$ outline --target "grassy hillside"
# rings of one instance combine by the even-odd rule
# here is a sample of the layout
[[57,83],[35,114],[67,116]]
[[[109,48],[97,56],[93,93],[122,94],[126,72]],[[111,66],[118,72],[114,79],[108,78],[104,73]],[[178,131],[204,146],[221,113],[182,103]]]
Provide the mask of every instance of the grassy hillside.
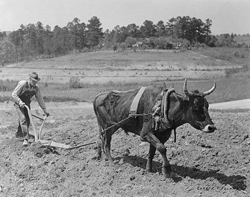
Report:
[[[249,67],[250,63],[249,59],[250,55],[249,51],[236,49],[224,48],[210,48],[206,49],[202,48],[185,52],[165,51],[148,51],[141,53],[139,52],[135,53],[128,51],[121,53],[115,53],[112,51],[100,51],[89,53],[73,54],[57,58],[33,61],[28,63],[19,63],[13,66],[21,73],[24,67],[26,73],[31,69],[39,69],[39,74],[42,73],[42,79],[48,76],[52,79],[55,75],[66,78],[63,83],[57,84],[50,82],[40,82],[40,86],[46,101],[62,101],[67,100],[88,101],[92,101],[99,92],[107,91],[115,89],[120,90],[126,90],[143,86],[152,85],[161,85],[163,81],[169,86],[174,85],[176,91],[181,93],[183,84],[184,78],[188,78],[188,87],[190,90],[197,89],[201,91],[205,91],[213,85],[214,80],[217,84],[217,88],[215,92],[207,97],[211,103],[241,99],[250,98],[250,71]],[[0,80],[1,100],[9,100],[11,92],[18,81]],[[141,76],[143,72],[148,73],[156,70],[168,74],[174,70],[177,74],[182,72],[187,75],[176,77],[162,77],[156,80],[151,80],[151,78],[145,76]],[[93,77],[97,81],[104,72],[113,74],[114,70],[119,71],[122,77],[116,76],[116,81],[112,81],[113,77],[107,76],[110,81],[95,83],[88,83],[89,77]],[[73,77],[85,78],[84,82],[79,81],[79,88],[71,88],[69,80]],[[126,70],[134,70],[134,75],[130,81],[124,82],[122,75]],[[94,71],[99,75],[94,76],[88,76],[87,71]],[[51,75],[51,69],[56,73]],[[61,71],[67,71],[62,76]],[[188,75],[189,71],[193,75]],[[215,74],[220,72],[220,76]],[[144,77],[144,80],[138,80]]]
[[[93,101],[94,97],[100,92],[105,92],[111,90],[127,90],[140,87],[150,85],[162,85],[164,82],[149,82],[151,83],[125,84],[110,84],[109,86],[95,85],[77,89],[74,89],[67,87],[62,86],[60,87],[57,85],[49,87],[42,87],[44,94],[48,100],[63,100],[69,98],[74,99],[78,101]],[[235,100],[244,99],[250,98],[250,77],[236,77],[238,78],[222,79],[216,79],[217,88],[212,94],[207,97],[210,103],[214,103],[219,102]],[[193,90],[197,89],[201,91],[205,91],[212,87],[214,81],[212,78],[211,80],[199,81],[188,80],[188,89]],[[183,93],[183,81],[165,81],[168,87],[174,86],[175,90],[180,93]]]
[[[116,52],[108,50],[98,51],[94,52],[78,53],[68,55],[60,57],[48,59],[40,59],[28,62],[21,62],[15,65],[15,67],[22,68],[35,68],[52,69],[50,68],[59,69],[79,70],[98,69],[143,69],[141,68],[148,69],[158,66],[165,68],[171,69],[176,65],[195,65],[218,66],[222,66],[229,65],[236,62],[241,63],[248,59],[250,55],[249,51],[245,49],[235,48],[220,48],[193,48],[193,50],[180,51],[178,50],[148,50],[141,52],[134,52],[128,49],[124,52]],[[239,56],[235,55],[237,52]],[[242,62],[238,61],[241,60]]]
[[244,43],[250,45],[250,35],[247,35],[243,36],[236,36],[234,39],[236,42],[241,44]]

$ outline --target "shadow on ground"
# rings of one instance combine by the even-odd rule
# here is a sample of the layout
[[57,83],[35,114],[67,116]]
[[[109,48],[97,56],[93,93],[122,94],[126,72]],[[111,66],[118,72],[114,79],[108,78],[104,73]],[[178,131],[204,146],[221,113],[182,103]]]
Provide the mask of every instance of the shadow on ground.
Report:
[[[212,178],[217,179],[221,184],[226,185],[230,185],[233,189],[240,190],[246,190],[246,178],[245,176],[237,175],[228,176],[224,174],[214,170],[204,171],[197,168],[193,167],[180,166],[175,164],[176,165],[171,165],[172,169],[173,172],[177,174],[173,178],[174,182],[178,182],[182,180],[182,178],[189,177],[193,179],[199,179],[204,180],[211,177]],[[146,159],[136,156],[125,156],[124,158],[124,162],[132,165],[136,167],[139,167],[145,169],[146,167]],[[162,173],[161,172],[161,164],[162,163],[153,161],[153,173],[158,172]]]

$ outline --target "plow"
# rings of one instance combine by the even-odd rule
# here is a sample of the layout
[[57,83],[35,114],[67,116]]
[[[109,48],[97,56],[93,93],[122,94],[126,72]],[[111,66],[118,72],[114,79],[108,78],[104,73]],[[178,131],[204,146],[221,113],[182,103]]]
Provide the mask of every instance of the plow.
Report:
[[[42,131],[46,121],[48,117],[48,116],[44,115],[46,116],[41,117],[31,113],[30,109],[29,108],[26,104],[25,107],[27,110],[30,121],[34,134],[35,140],[34,138],[35,143],[40,143],[45,146],[49,146],[53,147],[62,148],[68,150],[70,150],[78,148],[89,145],[94,144],[97,142],[92,142],[84,144],[73,146],[72,146],[68,144],[56,142],[52,140],[47,140],[42,138]],[[39,131],[37,128],[34,122],[33,117],[38,119],[43,122],[42,123],[39,129]]]

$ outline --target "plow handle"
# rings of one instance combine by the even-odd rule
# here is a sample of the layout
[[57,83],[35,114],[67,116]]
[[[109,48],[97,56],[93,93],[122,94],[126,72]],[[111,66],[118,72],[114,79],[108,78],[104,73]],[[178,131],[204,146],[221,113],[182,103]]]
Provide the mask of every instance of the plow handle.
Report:
[[44,118],[41,126],[38,133],[38,139],[41,140],[42,132],[43,127],[45,122],[47,118],[46,114]]
[[[29,107],[26,105],[24,105],[27,110],[30,121],[33,129],[35,138],[35,142],[37,142],[41,139],[41,135],[44,124],[48,116],[45,115],[45,117],[43,119],[32,114],[31,113]],[[33,116],[35,117],[43,120],[42,124],[38,132],[37,131],[35,124],[34,124],[32,116]]]
[[29,107],[26,105],[23,106],[27,109],[27,110],[30,121],[31,124],[33,129],[35,138],[35,142],[39,141],[38,140],[38,136],[35,124],[34,124],[33,120]]

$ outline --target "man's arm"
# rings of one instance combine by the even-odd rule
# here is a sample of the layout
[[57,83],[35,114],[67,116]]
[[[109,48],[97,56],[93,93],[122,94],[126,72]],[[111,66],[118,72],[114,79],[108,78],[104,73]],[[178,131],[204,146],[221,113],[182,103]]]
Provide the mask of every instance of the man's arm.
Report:
[[43,98],[41,94],[41,93],[39,86],[35,95],[36,98],[39,104],[43,111],[46,116],[49,116],[49,113],[47,112],[45,104]]
[[26,81],[25,80],[21,80],[23,81],[20,81],[12,93],[12,97],[14,101],[15,102],[21,106],[22,105],[24,105],[23,101],[21,100],[19,96],[22,91],[24,86],[26,85]]

